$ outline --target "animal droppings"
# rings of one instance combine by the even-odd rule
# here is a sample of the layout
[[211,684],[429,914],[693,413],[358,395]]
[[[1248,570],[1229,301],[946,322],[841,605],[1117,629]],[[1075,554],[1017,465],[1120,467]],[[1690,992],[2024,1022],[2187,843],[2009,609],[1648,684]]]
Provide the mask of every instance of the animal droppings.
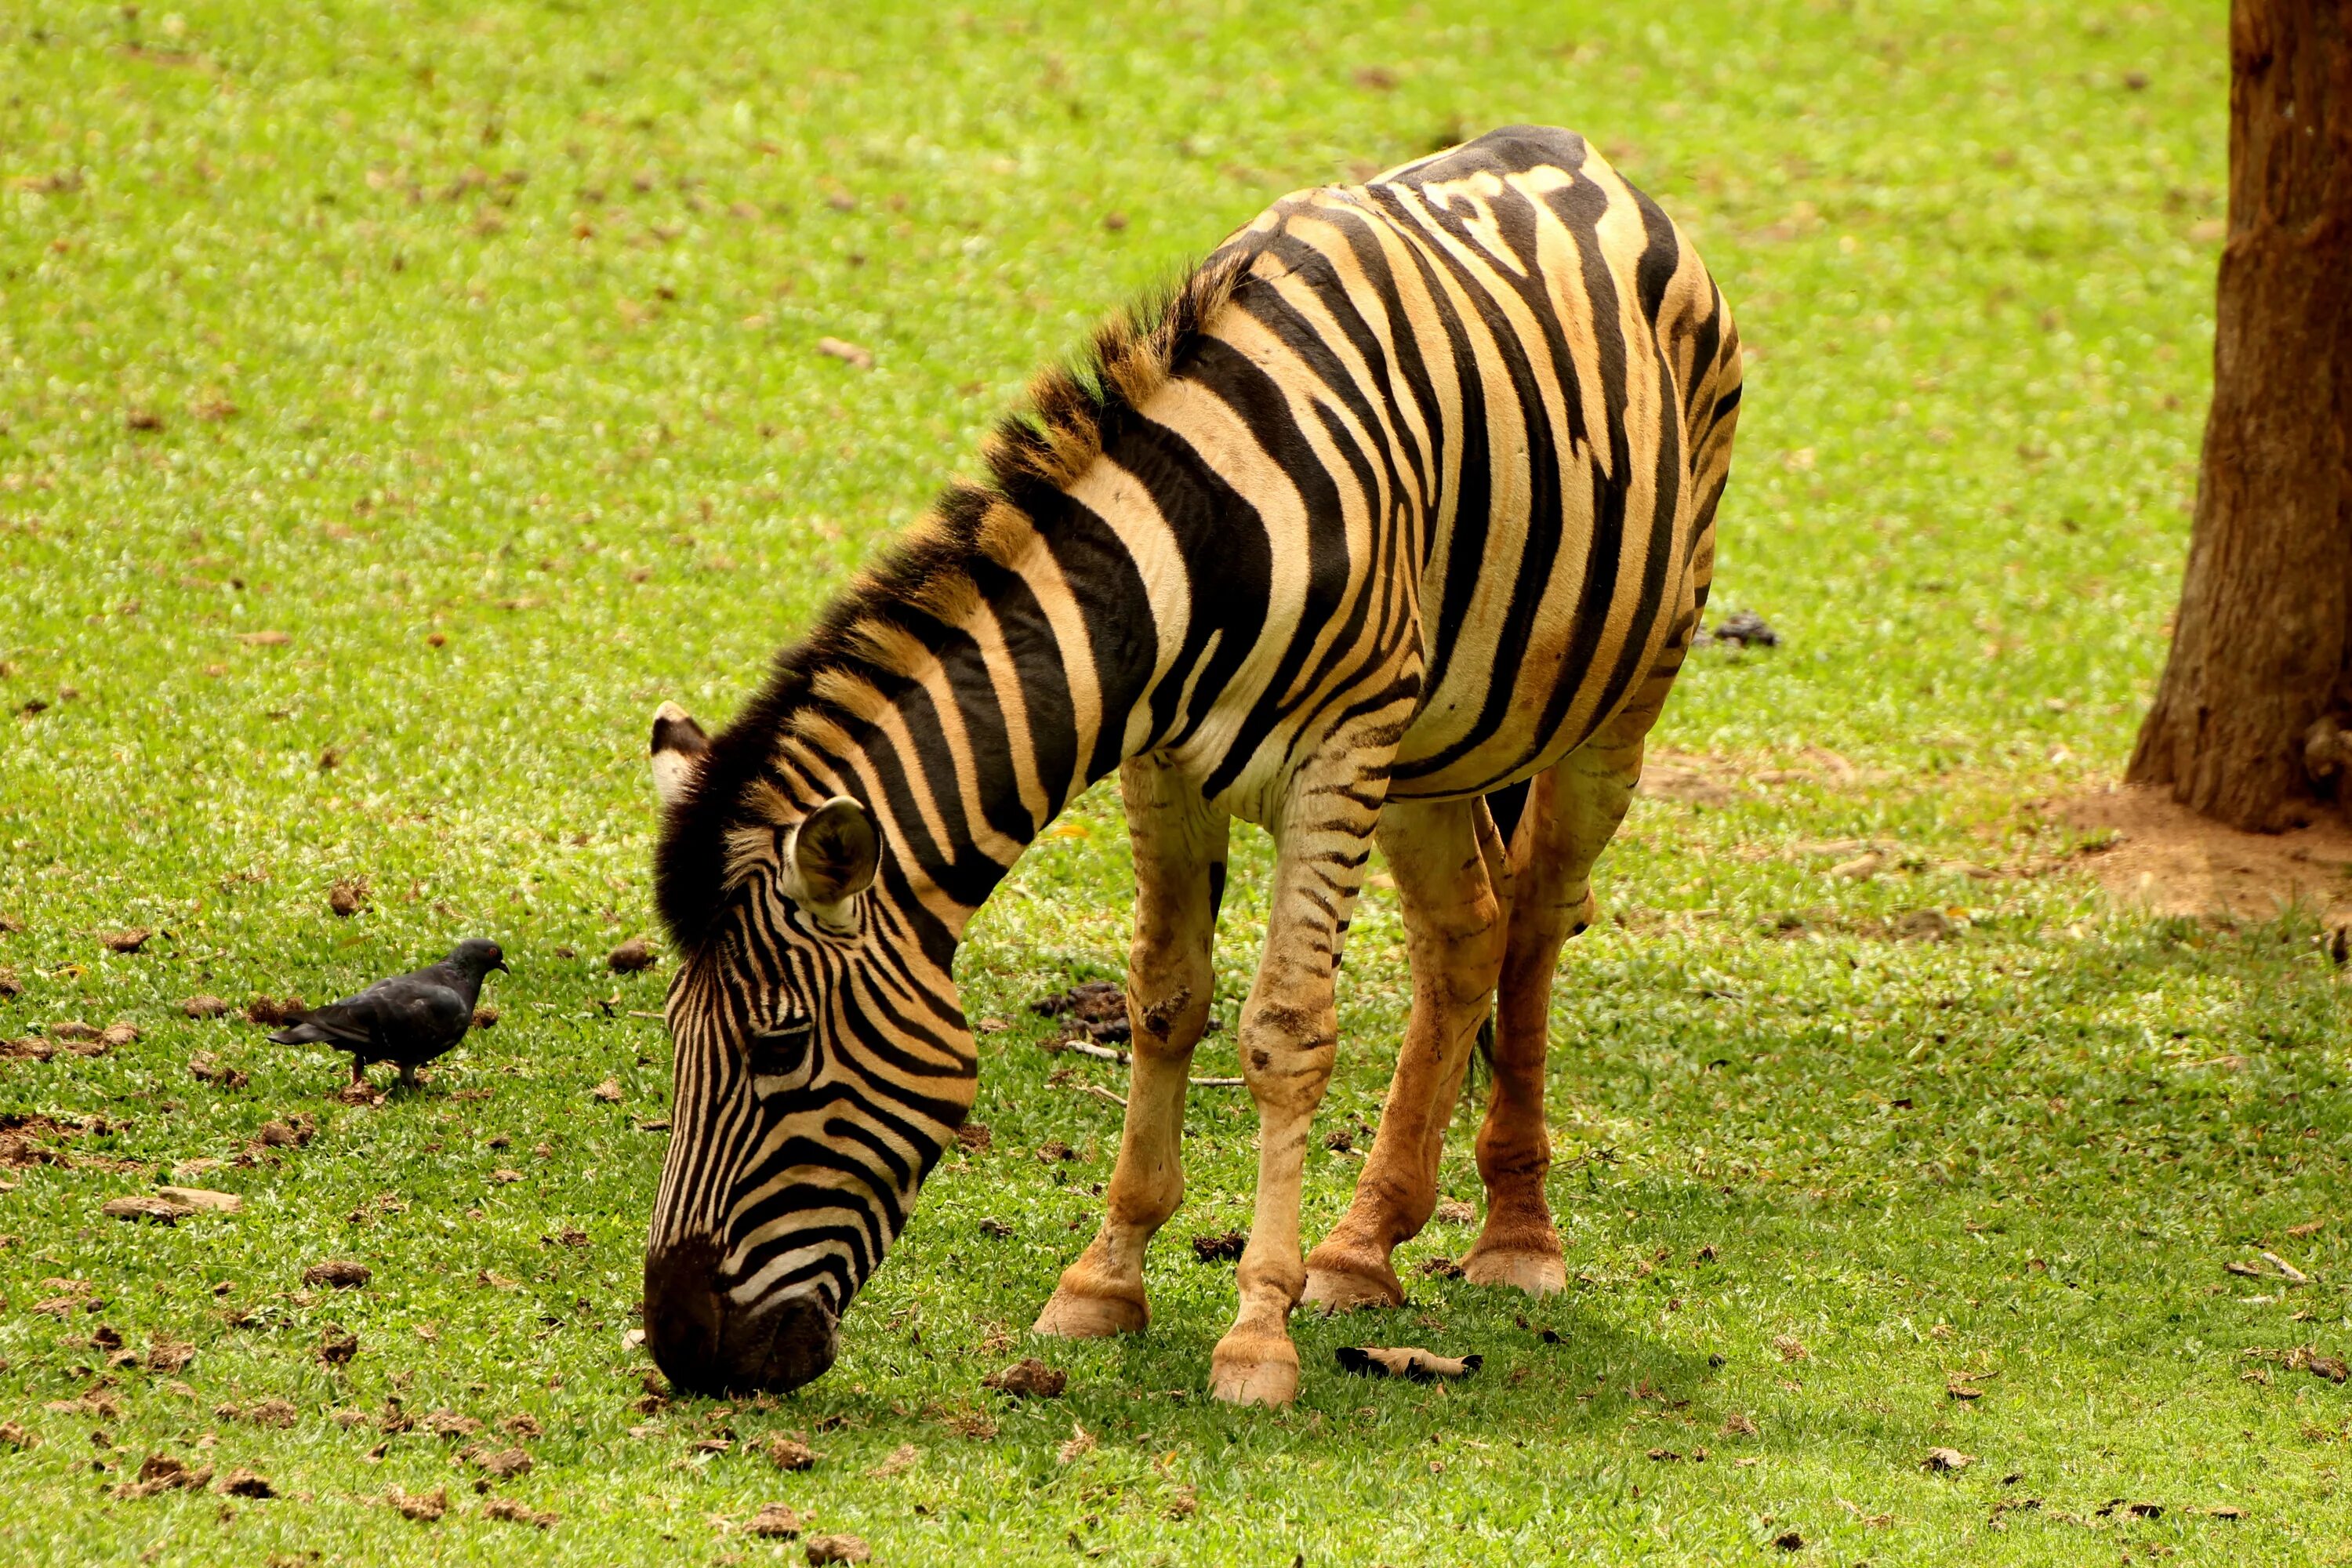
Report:
[[767,1457],[777,1468],[788,1472],[803,1472],[811,1469],[816,1462],[818,1457],[805,1442],[795,1438],[780,1436],[772,1441],[766,1450]]
[[1733,643],[1744,648],[1753,647],[1777,647],[1781,640],[1779,635],[1757,612],[1743,609],[1730,614],[1712,630],[1712,639],[1718,643]]
[[983,1387],[1017,1397],[1058,1398],[1066,1390],[1067,1374],[1031,1356],[982,1380]]
[[331,912],[339,918],[350,918],[366,908],[369,900],[369,889],[365,879],[338,879],[329,889],[328,901]]
[[804,1545],[807,1560],[812,1565],[866,1563],[871,1559],[871,1549],[863,1539],[852,1534],[827,1534],[809,1538]]
[[535,1510],[511,1499],[495,1498],[486,1502],[480,1511],[483,1519],[530,1524],[541,1530],[549,1529],[559,1521],[559,1515],[551,1511]]
[[780,1502],[766,1504],[743,1528],[747,1533],[762,1538],[775,1539],[797,1536],[813,1516]]
[[1192,1238],[1191,1245],[1197,1261],[1204,1263],[1239,1259],[1246,1246],[1247,1237],[1239,1230],[1230,1230],[1224,1233],[1196,1235]]
[[656,961],[656,956],[650,945],[642,938],[632,938],[613,949],[606,957],[607,967],[615,973],[628,974],[639,973],[653,966]]
[[180,1005],[184,1015],[192,1019],[205,1020],[222,1017],[231,1011],[230,1004],[217,995],[201,994],[185,998]]
[[385,1502],[404,1517],[421,1522],[436,1522],[446,1515],[448,1505],[446,1488],[439,1488],[429,1493],[407,1493],[395,1484],[385,1492]]
[[1475,1373],[1483,1364],[1483,1356],[1474,1353],[1457,1358],[1446,1357],[1419,1347],[1380,1348],[1376,1347],[1341,1347],[1334,1352],[1340,1370],[1354,1375],[1380,1378],[1402,1378],[1418,1382],[1463,1377]]
[[1030,1003],[1030,1011],[1037,1016],[1064,1018],[1065,1037],[1087,1037],[1098,1043],[1123,1043],[1131,1039],[1131,1026],[1123,986],[1110,982],[1096,981],[1079,983],[1064,991]]
[[249,1469],[239,1468],[230,1472],[219,1484],[219,1491],[226,1495],[251,1499],[270,1499],[277,1495],[268,1479]]

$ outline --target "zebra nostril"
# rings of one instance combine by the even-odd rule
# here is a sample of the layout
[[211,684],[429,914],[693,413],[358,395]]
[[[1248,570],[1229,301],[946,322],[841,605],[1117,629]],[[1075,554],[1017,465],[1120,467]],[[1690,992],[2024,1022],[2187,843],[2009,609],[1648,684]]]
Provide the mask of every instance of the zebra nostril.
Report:
[[832,1366],[838,1350],[838,1317],[819,1296],[806,1295],[786,1298],[766,1321],[764,1363],[756,1381],[762,1387],[780,1392],[792,1390],[814,1380]]

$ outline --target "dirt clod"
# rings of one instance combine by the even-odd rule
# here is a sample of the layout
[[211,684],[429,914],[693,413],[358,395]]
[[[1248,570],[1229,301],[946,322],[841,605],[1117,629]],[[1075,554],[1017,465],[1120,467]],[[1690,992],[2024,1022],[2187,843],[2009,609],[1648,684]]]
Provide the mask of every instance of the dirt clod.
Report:
[[1772,1543],[1780,1551],[1793,1552],[1801,1550],[1805,1543],[1801,1532],[1793,1529],[1783,1532],[1774,1538]]
[[511,1499],[493,1498],[484,1504],[480,1513],[483,1519],[530,1524],[541,1530],[549,1529],[559,1521],[559,1516],[551,1511],[535,1510]]
[[231,1005],[221,997],[206,994],[188,997],[180,1004],[184,1015],[192,1019],[207,1020],[226,1016],[231,1010]]
[[957,1129],[956,1141],[960,1147],[969,1152],[985,1152],[991,1147],[992,1140],[992,1131],[987,1124],[967,1121]]
[[328,901],[331,911],[339,918],[351,918],[367,907],[369,900],[369,887],[366,879],[337,879],[329,889]]
[[249,1076],[243,1071],[227,1067],[210,1052],[197,1052],[190,1058],[188,1068],[191,1077],[199,1081],[231,1090],[242,1089],[249,1083]]
[[805,1552],[808,1563],[814,1565],[835,1563],[862,1563],[871,1560],[871,1549],[861,1537],[846,1533],[813,1536],[805,1542]]
[[101,933],[100,940],[102,945],[115,952],[124,954],[136,954],[152,939],[153,932],[148,928],[132,927]]
[[306,1286],[341,1289],[362,1288],[368,1284],[373,1271],[365,1265],[353,1260],[331,1258],[313,1265],[303,1273],[302,1279]]
[[1032,1356],[983,1379],[983,1387],[1017,1397],[1059,1397],[1066,1389],[1067,1379],[1066,1372],[1050,1367]]
[[323,1330],[318,1358],[321,1363],[330,1366],[341,1366],[349,1364],[358,1353],[362,1344],[356,1335],[334,1326]]
[[644,938],[633,938],[614,947],[606,956],[606,965],[613,973],[625,974],[635,973],[652,967],[657,961],[656,952]]
[[794,1438],[780,1436],[771,1442],[766,1450],[767,1458],[778,1469],[789,1472],[801,1472],[812,1469],[818,1457],[805,1442]]

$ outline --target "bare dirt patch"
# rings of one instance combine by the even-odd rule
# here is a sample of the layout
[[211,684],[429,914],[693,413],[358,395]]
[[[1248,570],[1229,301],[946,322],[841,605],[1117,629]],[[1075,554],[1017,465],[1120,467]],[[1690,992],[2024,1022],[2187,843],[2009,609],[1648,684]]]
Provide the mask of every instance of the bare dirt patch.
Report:
[[2112,832],[2109,846],[2082,861],[2118,904],[2165,916],[2217,916],[2267,921],[2300,905],[2326,920],[2352,916],[2352,828],[2332,820],[2277,835],[2242,832],[2200,816],[2160,792],[2120,786],[2050,805],[2048,816],[2083,832]]

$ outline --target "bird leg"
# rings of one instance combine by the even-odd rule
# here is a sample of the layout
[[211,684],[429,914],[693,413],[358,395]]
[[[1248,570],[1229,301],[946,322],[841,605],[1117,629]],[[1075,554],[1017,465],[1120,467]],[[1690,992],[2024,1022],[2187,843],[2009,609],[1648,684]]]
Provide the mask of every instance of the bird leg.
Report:
[[356,1086],[364,1086],[367,1081],[365,1077],[363,1058],[355,1052],[352,1058],[351,1069],[351,1082]]
[[400,1068],[397,1081],[400,1087],[413,1089],[420,1087],[416,1068],[413,1065],[403,1065]]

